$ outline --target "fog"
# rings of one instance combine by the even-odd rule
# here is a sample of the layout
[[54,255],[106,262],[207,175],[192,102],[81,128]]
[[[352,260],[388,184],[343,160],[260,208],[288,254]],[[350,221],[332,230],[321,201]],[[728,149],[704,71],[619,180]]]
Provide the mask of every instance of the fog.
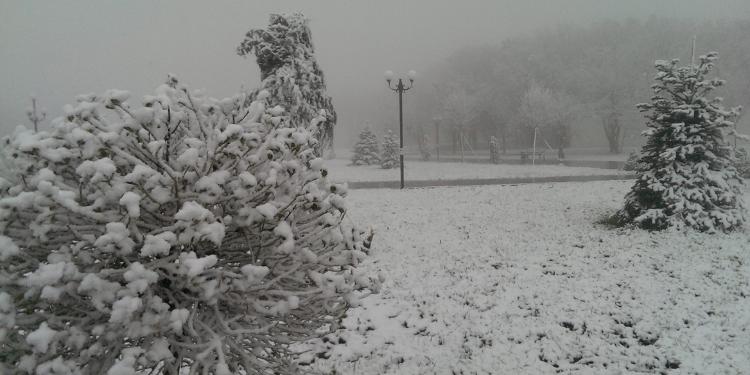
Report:
[[[389,127],[395,122],[396,96],[386,88],[382,75],[387,68],[405,76],[406,71],[431,72],[450,55],[468,46],[499,45],[508,38],[562,25],[587,25],[604,20],[643,19],[654,16],[700,21],[750,17],[750,3],[744,0],[708,1],[689,0],[653,1],[649,0],[629,1],[578,0],[574,1],[359,1],[158,1],[1,1],[0,8],[0,134],[7,134],[19,124],[30,126],[25,114],[31,93],[35,94],[41,106],[47,108],[48,117],[43,126],[49,126],[49,119],[60,115],[63,104],[74,102],[75,95],[115,88],[127,90],[138,96],[148,93],[171,72],[195,89],[203,88],[213,97],[229,96],[241,88],[258,86],[259,74],[254,61],[237,56],[235,49],[248,29],[265,27],[269,13],[300,11],[309,16],[318,60],[326,75],[329,93],[338,112],[337,147],[348,148],[357,132],[366,123]],[[441,83],[441,75],[420,74],[407,100],[407,119],[431,118],[434,114],[416,114],[417,108],[408,104],[413,97],[434,98],[434,86]]]
[[39,374],[358,374],[750,374],[750,135],[750,90],[750,0],[0,0],[0,375]]

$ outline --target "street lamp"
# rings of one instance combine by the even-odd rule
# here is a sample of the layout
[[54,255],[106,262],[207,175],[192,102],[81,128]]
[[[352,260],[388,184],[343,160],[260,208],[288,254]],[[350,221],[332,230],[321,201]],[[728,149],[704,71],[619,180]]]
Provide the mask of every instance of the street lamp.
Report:
[[417,73],[414,70],[410,70],[407,74],[409,81],[409,85],[407,88],[400,77],[395,87],[392,87],[391,82],[394,78],[394,73],[389,70],[385,72],[384,76],[388,86],[392,90],[398,92],[399,98],[399,125],[400,147],[399,151],[400,159],[400,186],[402,190],[404,187],[404,149],[403,126],[403,93],[413,87],[413,83]]

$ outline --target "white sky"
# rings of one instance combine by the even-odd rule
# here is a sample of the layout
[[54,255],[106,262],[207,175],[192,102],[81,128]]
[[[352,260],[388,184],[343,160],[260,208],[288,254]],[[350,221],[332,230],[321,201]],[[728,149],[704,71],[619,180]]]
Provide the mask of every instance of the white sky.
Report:
[[167,73],[173,73],[193,88],[205,88],[211,96],[221,97],[233,94],[243,85],[253,87],[259,83],[255,60],[239,58],[234,51],[248,29],[266,26],[269,13],[301,11],[309,17],[318,59],[325,73],[342,126],[359,120],[356,111],[381,90],[388,96],[381,74],[388,69],[404,73],[410,69],[423,70],[465,44],[499,43],[508,36],[558,24],[586,24],[605,18],[645,17],[651,15],[701,19],[706,18],[750,17],[750,0],[536,0],[466,0],[462,1],[408,0],[189,1],[39,0],[0,0],[0,135],[6,134],[20,123],[28,125],[24,111],[29,105],[29,95],[34,92],[51,117],[60,115],[62,105],[74,102],[75,95],[115,88],[131,91],[137,97],[146,94],[163,81]]

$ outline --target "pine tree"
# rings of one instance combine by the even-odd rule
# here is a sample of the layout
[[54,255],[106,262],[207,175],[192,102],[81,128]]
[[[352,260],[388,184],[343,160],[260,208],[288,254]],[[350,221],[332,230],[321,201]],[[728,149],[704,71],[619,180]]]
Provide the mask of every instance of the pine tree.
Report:
[[397,168],[400,164],[399,151],[399,146],[392,132],[389,129],[387,133],[384,137],[381,160],[381,167],[385,169]]
[[336,328],[345,311],[361,297],[377,289],[379,282],[357,270],[372,237],[344,222],[346,187],[329,181],[322,160],[314,154],[316,124],[297,123],[290,127],[277,126],[290,117],[281,107],[266,107],[263,100],[247,103],[244,94],[222,100],[197,96],[172,77],[151,96],[145,96],[142,105],[127,103],[128,93],[113,89],[100,96],[81,96],[48,131],[33,132],[20,127],[1,149],[10,155],[17,177],[0,182],[0,373],[79,374],[148,374],[209,373],[215,375],[289,373],[294,354],[289,345],[316,337]]
[[359,134],[359,139],[355,145],[352,158],[352,165],[372,165],[379,164],[380,162],[379,148],[377,136],[367,127]]
[[739,109],[724,110],[720,98],[707,99],[709,92],[725,84],[723,80],[706,78],[713,68],[718,55],[713,52],[701,57],[698,65],[678,67],[678,60],[656,62],[657,73],[653,87],[655,94],[650,103],[639,104],[638,108],[645,113],[648,129],[643,133],[649,138],[642,150],[637,169],[637,181],[625,198],[625,207],[616,215],[619,223],[633,223],[645,229],[663,229],[669,227],[689,227],[701,231],[729,231],[743,226],[744,214],[740,188],[742,181],[733,165],[732,151],[725,139],[725,131],[731,131],[733,118],[737,116]]
[[318,130],[316,136],[320,143],[315,148],[317,155],[323,155],[333,152],[333,132],[337,117],[331,97],[326,94],[326,87],[323,73],[315,59],[311,33],[307,20],[302,14],[297,13],[289,15],[271,14],[268,29],[251,29],[236,51],[242,57],[254,52],[260,69],[262,82],[261,88],[251,98],[255,101],[258,93],[264,90],[271,94],[267,98],[267,107],[282,106],[292,118],[287,124],[306,124],[315,120]]

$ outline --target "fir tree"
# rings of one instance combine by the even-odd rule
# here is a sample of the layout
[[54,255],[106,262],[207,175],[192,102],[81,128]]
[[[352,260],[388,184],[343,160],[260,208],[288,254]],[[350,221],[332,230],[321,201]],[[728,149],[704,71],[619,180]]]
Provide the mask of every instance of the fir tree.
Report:
[[384,137],[381,160],[381,167],[385,169],[397,168],[400,164],[399,151],[399,146],[392,132],[389,129],[387,133]]
[[638,152],[632,151],[629,155],[627,160],[626,161],[623,166],[623,170],[626,171],[634,171],[638,169],[639,164],[641,156],[640,156]]
[[[309,123],[315,119],[318,130],[316,136],[321,143],[314,148],[319,156],[333,152],[333,131],[337,117],[333,106],[331,97],[326,94],[326,87],[323,73],[315,59],[311,33],[307,19],[301,14],[296,13],[289,15],[271,14],[268,29],[251,29],[236,50],[242,57],[254,52],[261,72],[262,85],[256,94],[262,90],[268,91],[270,95],[267,99],[268,108],[281,105],[291,117],[289,124]],[[256,95],[251,95],[251,99],[256,99]]]
[[379,164],[380,162],[379,148],[377,136],[367,127],[359,134],[359,139],[355,145],[352,158],[352,165],[372,165]]
[[750,158],[747,150],[743,148],[739,148],[735,150],[735,166],[740,176],[746,179],[750,179]]
[[678,67],[678,60],[656,62],[657,73],[653,87],[655,94],[650,103],[639,104],[638,108],[645,113],[648,128],[644,133],[648,138],[637,167],[637,181],[625,198],[625,207],[616,215],[619,223],[633,223],[645,229],[663,229],[669,227],[688,227],[707,232],[728,231],[741,227],[744,221],[743,205],[740,188],[742,181],[733,165],[732,149],[725,140],[725,132],[730,131],[739,109],[725,110],[721,104],[721,98],[706,98],[710,92],[724,84],[722,80],[705,78],[711,71],[718,56],[714,52],[701,57],[698,65]]

